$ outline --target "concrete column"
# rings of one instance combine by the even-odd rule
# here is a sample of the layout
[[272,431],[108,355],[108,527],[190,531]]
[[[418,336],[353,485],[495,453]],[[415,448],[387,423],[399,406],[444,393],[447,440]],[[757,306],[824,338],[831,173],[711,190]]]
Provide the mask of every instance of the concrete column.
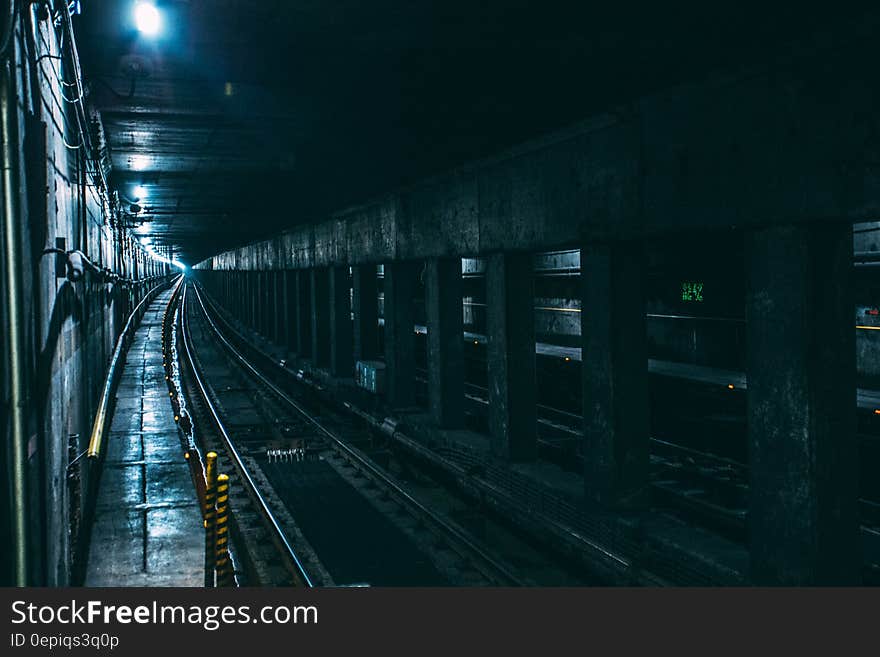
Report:
[[283,298],[280,293],[282,284],[279,274],[280,272],[276,270],[272,270],[268,272],[270,309],[268,317],[268,336],[275,344],[279,343],[280,328],[281,320],[284,311]]
[[246,275],[245,272],[240,271],[236,271],[236,302],[235,300],[236,316],[240,322],[245,322],[246,318],[246,296],[245,279]]
[[261,323],[260,332],[266,337],[271,339],[272,327],[275,311],[274,303],[273,272],[269,271],[263,271],[260,276],[261,286],[261,294],[260,298],[261,306],[261,314],[260,312]]
[[254,283],[255,315],[254,313],[254,328],[259,333],[264,333],[265,292],[265,279],[264,272],[260,271],[255,271],[253,275]]
[[515,461],[527,461],[535,458],[537,451],[536,426],[535,351],[534,324],[534,282],[532,257],[529,253],[491,254],[487,259],[486,289],[487,301],[489,423],[492,451],[497,455]]
[[296,302],[296,353],[301,357],[311,357],[312,352],[311,329],[311,278],[309,272],[304,270],[295,271],[296,282],[295,286]]
[[293,351],[293,346],[292,333],[294,325],[291,319],[291,313],[290,308],[291,304],[290,285],[291,280],[290,276],[291,272],[284,270],[278,272],[278,344],[286,347],[288,351]]
[[242,284],[243,298],[242,296],[243,315],[242,319],[245,325],[250,327],[252,322],[253,303],[252,282],[253,273],[249,271],[242,271]]
[[258,315],[259,307],[258,303],[259,285],[259,272],[248,271],[247,276],[248,287],[247,292],[247,301],[249,305],[248,325],[253,329],[258,329]]
[[254,318],[254,324],[255,330],[259,333],[263,333],[264,329],[263,326],[264,322],[263,319],[265,305],[264,298],[265,287],[264,280],[264,273],[259,270],[253,273],[254,287],[255,311]]
[[353,376],[353,342],[351,312],[351,291],[348,266],[337,266],[329,268],[329,300],[330,358],[330,369],[333,376],[349,378]]
[[239,312],[240,294],[238,288],[238,271],[228,271],[229,281],[229,294],[228,307],[233,316],[237,319],[240,318]]
[[646,503],[648,495],[648,460],[649,420],[648,371],[644,298],[644,251],[641,243],[618,242],[585,248],[581,252],[582,322],[582,358],[584,429],[583,455],[586,499],[592,502],[612,507],[637,507]]
[[416,278],[416,268],[413,262],[395,262],[385,264],[384,285],[385,289],[384,326],[387,400],[392,406],[406,407],[415,405],[415,344],[413,302]]
[[287,297],[286,290],[286,278],[283,271],[278,270],[272,272],[274,295],[274,310],[272,338],[275,343],[281,345],[285,344],[286,334],[286,301]]
[[330,340],[328,268],[311,268],[310,273],[310,288],[311,310],[310,314],[312,347],[311,351],[313,364],[317,367],[327,367],[329,363]]
[[427,261],[426,278],[427,351],[429,408],[432,418],[439,426],[447,428],[461,428],[464,423],[464,367],[461,257],[447,258],[432,258]]
[[378,346],[378,294],[377,273],[375,265],[360,265],[352,267],[352,299],[354,319],[354,360],[371,360],[377,358]]
[[297,318],[298,312],[297,301],[298,297],[297,292],[297,283],[296,272],[292,270],[287,270],[282,272],[283,281],[282,290],[284,297],[284,310],[282,330],[280,339],[281,343],[286,345],[289,352],[297,353]]
[[251,290],[250,297],[252,300],[252,306],[251,325],[254,330],[259,331],[260,323],[260,272],[255,271],[250,273],[251,285]]
[[259,275],[260,287],[260,295],[259,299],[260,307],[259,313],[260,333],[268,338],[269,334],[270,319],[272,313],[271,302],[272,298],[271,287],[271,272],[267,271],[261,271]]
[[242,272],[237,270],[233,272],[233,298],[232,302],[233,312],[237,320],[242,321],[243,317],[243,304],[244,296],[242,284]]
[[748,357],[748,404],[750,495],[749,516],[752,578],[755,584],[807,585],[852,584],[859,582],[861,559],[857,513],[857,468],[858,448],[855,436],[855,339],[852,291],[853,227],[843,224],[821,224],[812,226],[779,226],[756,231],[747,236],[746,262],[748,283],[746,306]]

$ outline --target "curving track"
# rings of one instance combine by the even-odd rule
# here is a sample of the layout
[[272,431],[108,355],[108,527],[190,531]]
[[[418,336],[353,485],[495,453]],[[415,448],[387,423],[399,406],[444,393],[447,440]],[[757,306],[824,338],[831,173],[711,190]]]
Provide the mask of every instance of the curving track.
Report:
[[[523,573],[466,528],[467,518],[458,523],[451,515],[434,511],[439,506],[425,502],[426,486],[404,484],[368,456],[372,440],[369,429],[355,419],[307,407],[301,395],[283,388],[258,368],[227,336],[232,331],[210,309],[195,286],[187,283],[172,299],[169,310],[176,330],[168,330],[169,349],[180,366],[175,375],[180,379],[182,428],[191,429],[193,450],[218,450],[221,470],[232,471],[234,530],[239,578],[243,583],[271,585],[517,585],[533,583],[549,569],[529,558],[530,572]],[[567,578],[554,572],[552,583],[580,583],[578,577]]]

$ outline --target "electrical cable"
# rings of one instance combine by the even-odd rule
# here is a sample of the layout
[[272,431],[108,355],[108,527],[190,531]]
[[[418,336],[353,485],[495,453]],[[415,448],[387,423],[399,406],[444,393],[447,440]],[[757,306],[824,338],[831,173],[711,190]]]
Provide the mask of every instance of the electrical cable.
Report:
[[[84,102],[85,95],[82,83],[81,71],[69,13],[59,10],[54,21],[48,21],[55,38],[60,55],[51,54],[53,49],[42,29],[33,30],[38,33],[46,53],[30,58],[34,65],[43,70],[42,59],[50,60],[49,66],[56,81],[60,86],[60,97],[74,108],[75,122],[71,122],[66,112],[61,112],[65,122],[77,132],[79,144],[70,144],[60,129],[61,141],[68,150],[83,150],[83,185],[95,190],[103,210],[102,214],[109,217],[111,225],[116,224],[117,202],[111,192],[101,159],[90,137]],[[147,279],[136,279],[119,276],[109,269],[98,266],[84,253],[77,249],[67,251],[53,247],[44,249],[43,254],[64,255],[67,259],[68,277],[75,281],[77,268],[72,266],[71,259],[78,260],[83,264],[83,271],[89,271],[107,280],[117,281],[129,286]],[[61,70],[67,60],[70,64],[69,69],[73,77],[72,81],[65,80]],[[14,21],[15,9],[15,0],[11,0],[10,15]],[[75,89],[74,97],[68,96],[63,88]],[[136,80],[132,80],[132,85],[128,98],[134,94]],[[94,180],[94,185],[87,182],[90,177]],[[59,66],[53,65],[54,60],[60,62]],[[59,32],[55,31],[54,27],[60,27]],[[0,35],[0,44],[5,39]],[[150,250],[140,249],[149,254]]]

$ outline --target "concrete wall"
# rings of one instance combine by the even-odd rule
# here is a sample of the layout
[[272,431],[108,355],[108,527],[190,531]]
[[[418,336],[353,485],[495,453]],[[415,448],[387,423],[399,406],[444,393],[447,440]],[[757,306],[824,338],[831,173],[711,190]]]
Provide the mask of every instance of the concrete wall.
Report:
[[[110,224],[109,210],[91,176],[83,175],[80,149],[68,148],[78,142],[72,105],[62,97],[59,60],[44,57],[36,64],[36,58],[44,55],[59,56],[59,40],[49,21],[38,22],[32,46],[28,37],[30,9],[22,7],[23,23],[16,31],[14,43],[20,145],[22,190],[20,195],[22,243],[18,245],[24,259],[24,309],[28,372],[28,432],[27,457],[30,577],[33,584],[68,585],[75,546],[77,507],[89,482],[85,478],[69,480],[68,463],[85,449],[109,359],[125,316],[143,290],[105,282],[91,273],[74,283],[56,275],[56,254],[43,255],[43,248],[56,246],[56,239],[64,239],[64,248],[81,250],[97,265],[120,275],[143,278],[165,272],[167,267],[150,258],[130,236]],[[3,358],[4,465],[8,467],[8,437],[9,374]],[[5,546],[9,527],[8,495],[4,495],[2,527]],[[11,559],[4,559],[0,581],[10,582]],[[87,470],[76,466],[70,473],[88,475]]]

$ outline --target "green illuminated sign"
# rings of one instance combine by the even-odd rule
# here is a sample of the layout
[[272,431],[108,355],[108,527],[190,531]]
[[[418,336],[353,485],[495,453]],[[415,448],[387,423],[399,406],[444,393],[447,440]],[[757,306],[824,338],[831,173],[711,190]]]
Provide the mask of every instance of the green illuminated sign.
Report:
[[686,281],[681,283],[681,300],[687,302],[703,302],[703,282],[694,282]]

